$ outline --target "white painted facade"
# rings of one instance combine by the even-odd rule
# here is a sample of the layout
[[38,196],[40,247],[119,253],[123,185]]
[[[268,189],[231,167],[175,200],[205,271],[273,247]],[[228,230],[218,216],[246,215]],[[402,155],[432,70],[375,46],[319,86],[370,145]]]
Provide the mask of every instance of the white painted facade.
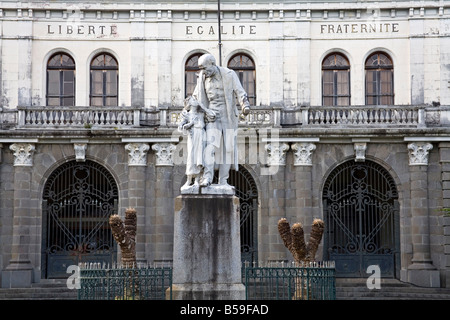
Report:
[[[395,105],[405,105],[438,102],[442,105],[450,104],[446,67],[449,51],[450,19],[447,4],[441,1],[429,1],[423,2],[397,1],[394,6],[391,2],[325,3],[296,3],[276,4],[264,3],[238,4],[225,2],[222,6],[222,56],[224,65],[236,52],[244,52],[255,60],[257,79],[257,105],[280,105],[286,107],[306,105],[321,106],[321,64],[324,57],[330,52],[341,52],[347,56],[351,65],[351,105],[364,105],[364,61],[374,51],[384,51],[390,55],[394,63]],[[20,105],[45,105],[46,81],[45,77],[48,58],[54,53],[60,51],[69,53],[76,61],[76,105],[89,106],[89,62],[95,54],[104,51],[112,53],[119,61],[119,106],[139,105],[146,107],[181,105],[184,98],[184,63],[190,55],[197,52],[209,52],[218,57],[218,30],[216,8],[214,3],[168,4],[140,3],[136,4],[108,3],[71,4],[36,2],[27,3],[3,2],[0,24],[2,55],[2,83],[3,107],[13,109]],[[135,88],[144,92],[133,99]]]

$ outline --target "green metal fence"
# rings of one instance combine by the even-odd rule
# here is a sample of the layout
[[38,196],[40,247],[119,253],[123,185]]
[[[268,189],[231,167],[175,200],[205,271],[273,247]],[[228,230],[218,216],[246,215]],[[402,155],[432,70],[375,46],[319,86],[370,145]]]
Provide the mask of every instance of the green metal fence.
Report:
[[[246,300],[334,300],[336,296],[335,289],[335,271],[334,262],[316,262],[311,264],[298,266],[291,264],[281,263],[257,264],[244,263],[242,267],[242,281],[246,289]],[[172,299],[172,268],[165,266],[160,267],[148,266],[134,268],[107,267],[94,264],[80,266],[80,288],[78,292],[78,300],[168,300]]]
[[246,300],[335,300],[336,295],[335,284],[335,269],[334,262],[315,262],[310,264],[298,266],[290,264],[278,263],[263,267],[251,266],[247,265],[243,267],[243,281],[246,288]]
[[168,267],[154,267],[148,266],[131,268],[115,267],[101,267],[96,263],[87,265],[80,266],[80,288],[78,291],[78,300],[159,300],[172,299],[172,268]]

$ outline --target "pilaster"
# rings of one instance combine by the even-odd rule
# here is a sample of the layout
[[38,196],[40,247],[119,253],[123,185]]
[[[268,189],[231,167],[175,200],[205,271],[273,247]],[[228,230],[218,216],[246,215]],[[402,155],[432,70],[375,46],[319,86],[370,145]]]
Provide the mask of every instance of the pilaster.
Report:
[[136,209],[137,215],[137,225],[136,250],[137,260],[145,260],[145,252],[146,238],[145,233],[146,227],[146,183],[145,179],[146,175],[147,157],[147,152],[150,148],[147,143],[131,142],[125,145],[125,150],[128,151],[128,167],[129,165],[128,174],[128,207]]
[[14,201],[12,234],[11,259],[8,266],[2,271],[2,288],[11,288],[30,287],[33,280],[33,272],[34,268],[28,255],[32,250],[31,245],[33,233],[34,223],[32,226],[31,210],[34,209],[31,197],[31,192],[33,165],[33,156],[35,148],[34,144],[28,143],[13,143],[10,147],[14,155],[14,188],[13,197]]
[[428,194],[428,161],[429,151],[433,148],[432,144],[428,142],[421,141],[408,143],[411,199],[411,224],[413,252],[412,263],[408,268],[408,281],[419,286],[432,287],[440,287],[439,271],[433,266],[431,257],[430,246],[430,228],[429,217]]
[[155,203],[154,220],[155,224],[154,233],[154,239],[156,239],[153,255],[154,260],[160,261],[171,260],[173,252],[173,234],[174,190],[173,182],[174,174],[174,168],[173,153],[176,148],[175,144],[163,142],[153,144],[151,149],[155,151],[155,172],[157,184],[155,186]]
[[444,247],[444,259],[443,268],[445,269],[444,274],[444,281],[445,287],[450,288],[450,212],[447,210],[450,210],[450,142],[440,142],[439,145],[439,157],[441,165],[442,196],[442,205],[444,210],[443,215],[443,231],[444,229],[443,241],[442,243]]
[[313,220],[312,201],[313,196],[312,187],[312,168],[313,162],[312,158],[314,150],[316,149],[316,145],[314,143],[306,142],[299,142],[291,144],[291,149],[293,150],[294,162],[295,181],[296,203],[297,215],[296,213],[297,220],[305,225],[311,225]]

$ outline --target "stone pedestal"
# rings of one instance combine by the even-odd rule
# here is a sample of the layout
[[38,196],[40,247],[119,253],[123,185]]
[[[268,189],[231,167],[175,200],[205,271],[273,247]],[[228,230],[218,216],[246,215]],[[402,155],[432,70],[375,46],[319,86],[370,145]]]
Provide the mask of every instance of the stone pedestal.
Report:
[[7,268],[3,270],[2,275],[2,279],[1,288],[25,288],[30,287],[33,281],[33,268],[30,261],[11,261]]
[[175,199],[174,236],[173,267],[173,276],[172,299],[177,300],[202,300],[245,299],[245,288],[241,280],[240,228],[239,199],[231,194],[201,194],[183,194]]

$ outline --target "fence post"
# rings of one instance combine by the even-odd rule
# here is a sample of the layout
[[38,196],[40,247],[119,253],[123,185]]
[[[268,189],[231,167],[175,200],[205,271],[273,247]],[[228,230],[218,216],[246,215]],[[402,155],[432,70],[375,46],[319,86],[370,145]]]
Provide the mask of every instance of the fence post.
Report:
[[25,124],[25,120],[26,116],[25,112],[27,112],[23,109],[19,109],[18,112],[18,125],[20,126],[24,126]]
[[167,113],[168,107],[166,106],[159,106],[160,114],[160,126],[166,126],[167,124]]
[[425,109],[421,107],[421,108],[418,109],[418,127],[421,128],[426,127],[425,120]]
[[308,125],[308,118],[309,108],[307,107],[302,107],[301,111],[302,125]]
[[134,111],[134,115],[133,124],[135,127],[139,127],[140,125],[140,109],[137,109],[137,107]]

